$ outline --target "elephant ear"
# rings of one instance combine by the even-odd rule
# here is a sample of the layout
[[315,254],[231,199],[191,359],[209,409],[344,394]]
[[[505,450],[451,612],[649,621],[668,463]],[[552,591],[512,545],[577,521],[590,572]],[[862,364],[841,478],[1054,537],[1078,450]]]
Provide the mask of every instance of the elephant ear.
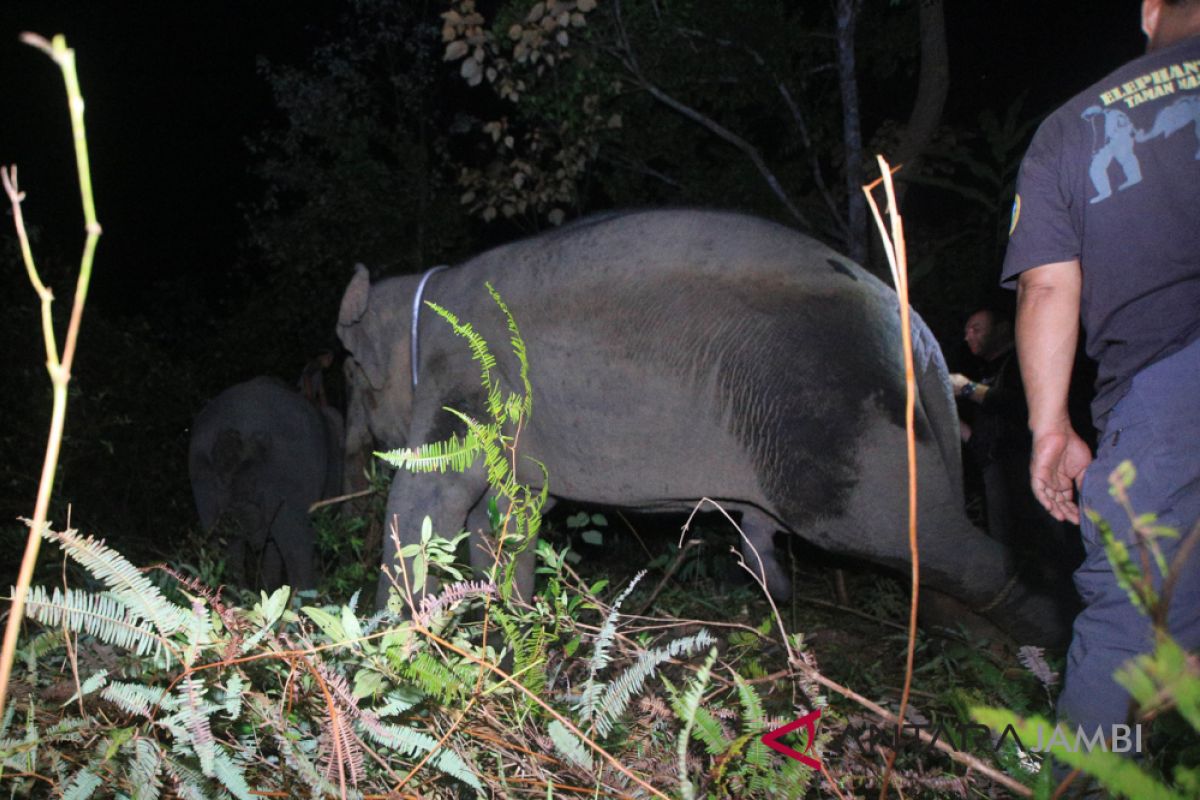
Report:
[[352,357],[360,366],[370,385],[376,389],[382,388],[386,377],[387,363],[377,335],[373,335],[371,328],[370,301],[370,276],[366,266],[356,263],[355,272],[344,294],[340,306],[337,327],[338,337]]
[[342,298],[339,312],[338,325],[339,329],[352,327],[360,322],[365,314],[369,305],[370,283],[370,277],[367,268],[359,262],[355,267],[355,273]]

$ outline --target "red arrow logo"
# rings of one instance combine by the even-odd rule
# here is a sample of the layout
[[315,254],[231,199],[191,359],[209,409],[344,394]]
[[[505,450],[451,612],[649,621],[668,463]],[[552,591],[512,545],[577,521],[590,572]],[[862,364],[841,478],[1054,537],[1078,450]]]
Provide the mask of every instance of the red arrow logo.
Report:
[[[815,740],[815,723],[820,717],[821,713],[819,709],[811,712],[788,724],[761,736],[761,740],[765,745],[786,756],[796,760],[818,771],[821,767],[820,761],[807,755],[808,750],[812,747]],[[783,736],[802,727],[807,733],[807,741],[804,752],[800,752],[778,741]]]

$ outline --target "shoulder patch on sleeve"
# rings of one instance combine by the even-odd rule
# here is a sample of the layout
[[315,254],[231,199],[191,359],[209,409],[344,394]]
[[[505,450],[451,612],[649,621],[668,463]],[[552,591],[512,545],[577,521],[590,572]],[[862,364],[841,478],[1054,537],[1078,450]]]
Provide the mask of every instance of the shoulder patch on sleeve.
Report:
[[1011,213],[1009,236],[1012,236],[1018,224],[1021,207],[1021,199],[1019,194],[1017,194],[1014,201]]

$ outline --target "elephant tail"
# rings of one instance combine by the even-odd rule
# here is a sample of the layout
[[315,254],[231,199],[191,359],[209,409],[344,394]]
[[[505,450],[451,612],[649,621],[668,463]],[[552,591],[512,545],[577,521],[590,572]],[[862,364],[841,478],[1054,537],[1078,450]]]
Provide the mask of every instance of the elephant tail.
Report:
[[917,403],[937,444],[945,473],[959,507],[965,504],[962,482],[962,461],[958,415],[946,363],[940,346],[923,320],[913,312],[912,325],[915,374],[918,392]]

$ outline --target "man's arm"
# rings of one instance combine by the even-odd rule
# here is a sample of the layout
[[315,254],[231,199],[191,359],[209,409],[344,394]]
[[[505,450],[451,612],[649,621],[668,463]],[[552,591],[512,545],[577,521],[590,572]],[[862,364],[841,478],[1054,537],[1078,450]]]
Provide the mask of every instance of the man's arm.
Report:
[[1089,448],[1072,428],[1068,413],[1067,399],[1078,334],[1081,286],[1081,268],[1078,260],[1043,265],[1020,273],[1018,285],[1017,331],[1018,356],[1029,409],[1029,426],[1033,436],[1033,450],[1030,468],[1032,488],[1037,499],[1056,519],[1079,523],[1079,512],[1073,493],[1092,457]]

